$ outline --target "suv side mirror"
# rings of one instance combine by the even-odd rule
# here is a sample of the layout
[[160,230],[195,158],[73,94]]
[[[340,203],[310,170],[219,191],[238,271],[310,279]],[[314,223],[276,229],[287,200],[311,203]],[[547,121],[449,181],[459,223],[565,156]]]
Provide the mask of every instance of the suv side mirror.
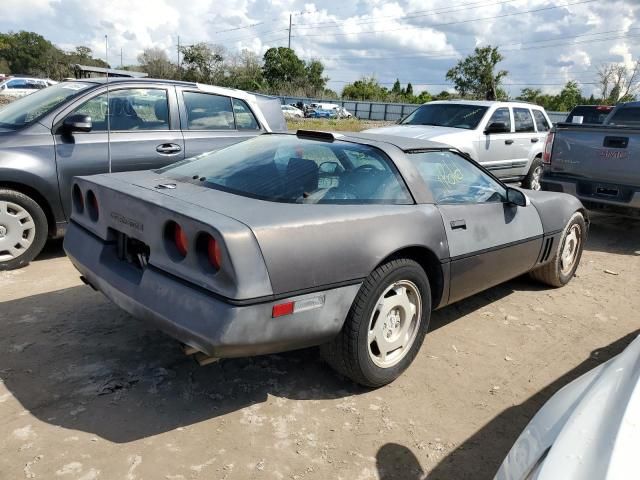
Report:
[[76,132],[90,132],[92,129],[92,120],[90,116],[81,114],[75,114],[69,116],[65,118],[62,125],[65,132],[69,133]]
[[484,132],[485,134],[498,133],[508,133],[511,131],[510,130],[505,123],[501,122],[493,122],[486,127]]
[[522,207],[526,207],[530,204],[530,200],[522,191],[512,187],[507,187],[507,202],[510,204]]

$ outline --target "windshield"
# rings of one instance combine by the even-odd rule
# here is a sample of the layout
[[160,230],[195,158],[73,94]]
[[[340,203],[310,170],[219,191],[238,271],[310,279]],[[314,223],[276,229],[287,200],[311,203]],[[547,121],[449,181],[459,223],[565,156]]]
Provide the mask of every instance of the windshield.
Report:
[[483,106],[449,103],[445,104],[423,104],[399,123],[406,125],[431,125],[467,129],[475,129],[487,111],[488,107]]
[[626,126],[631,126],[636,127],[640,125],[640,107],[623,107],[615,111],[611,117],[608,122],[609,125]]
[[49,87],[19,99],[13,102],[0,110],[0,128],[16,130],[31,123],[36,121],[53,110],[60,105],[88,89],[93,84],[78,82],[64,82]]
[[370,146],[338,141],[330,142],[299,138],[293,135],[278,135],[268,134],[161,169],[159,173],[200,184],[206,187],[249,197],[278,202],[311,204],[322,203],[361,204],[366,203],[407,204],[413,203],[404,183],[393,164],[383,152]]
[[578,106],[573,109],[568,117],[567,116],[566,122],[573,123],[575,117],[583,117],[582,124],[602,124],[607,116],[611,111],[613,107],[589,106]]

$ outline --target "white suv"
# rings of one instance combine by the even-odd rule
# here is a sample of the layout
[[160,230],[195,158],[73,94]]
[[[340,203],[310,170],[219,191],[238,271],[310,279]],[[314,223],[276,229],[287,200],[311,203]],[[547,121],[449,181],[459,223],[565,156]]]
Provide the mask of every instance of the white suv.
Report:
[[474,101],[456,100],[458,101],[436,101],[423,104],[396,125],[366,130],[366,132],[427,139],[451,145],[467,154],[504,181],[522,181],[525,188],[539,190],[542,171],[542,156],[546,135],[551,126],[550,120],[542,107],[532,104],[520,102]]
[[0,82],[0,96],[5,96],[15,98],[25,96],[52,85],[58,83],[52,80],[24,77],[10,77],[7,79]]

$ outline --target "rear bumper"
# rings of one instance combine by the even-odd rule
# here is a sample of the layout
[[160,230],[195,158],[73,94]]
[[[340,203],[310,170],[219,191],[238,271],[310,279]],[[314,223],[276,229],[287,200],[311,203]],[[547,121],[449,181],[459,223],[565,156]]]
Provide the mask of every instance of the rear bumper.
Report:
[[[106,243],[73,222],[69,224],[63,247],[74,265],[90,284],[123,309],[134,316],[152,324],[177,339],[209,355],[222,358],[257,355],[292,350],[325,343],[339,332],[361,284],[347,286],[292,297],[282,300],[245,305],[235,305],[201,288],[179,279],[151,266],[141,270],[117,258],[115,245]],[[272,319],[272,306],[279,303],[309,299],[324,296],[324,304],[320,307]]]
[[[610,211],[614,213],[636,215],[640,215],[640,187],[632,187],[620,185],[610,184],[606,182],[600,182],[593,180],[579,180],[545,174],[541,182],[543,190],[550,191],[568,193],[580,199],[583,204],[587,209],[594,210],[601,210]],[[603,186],[610,189],[620,191],[619,195],[602,195],[597,193],[597,189]]]

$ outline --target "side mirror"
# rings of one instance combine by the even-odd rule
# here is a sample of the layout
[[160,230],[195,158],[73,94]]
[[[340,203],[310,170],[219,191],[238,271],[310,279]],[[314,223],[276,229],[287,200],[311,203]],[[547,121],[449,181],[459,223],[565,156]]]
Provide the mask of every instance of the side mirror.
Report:
[[92,120],[90,116],[81,114],[76,114],[68,116],[64,119],[63,123],[63,127],[64,131],[68,133],[77,132],[90,132],[92,129]]
[[522,207],[527,207],[530,203],[529,198],[520,190],[511,187],[507,187],[507,202],[510,204]]
[[498,133],[508,133],[511,131],[510,130],[505,123],[501,122],[493,122],[486,127],[484,132],[485,134]]

